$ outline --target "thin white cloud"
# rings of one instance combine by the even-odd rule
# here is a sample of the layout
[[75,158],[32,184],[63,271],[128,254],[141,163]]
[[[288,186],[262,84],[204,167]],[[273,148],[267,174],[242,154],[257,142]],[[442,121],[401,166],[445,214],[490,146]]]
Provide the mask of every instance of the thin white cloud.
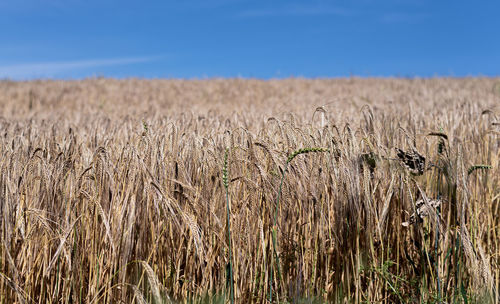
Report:
[[424,21],[430,17],[430,15],[429,14],[419,13],[405,13],[400,12],[396,13],[388,13],[381,16],[380,20],[385,23],[407,23],[411,24],[418,23]]
[[48,77],[54,77],[69,72],[93,68],[112,66],[125,65],[141,63],[152,61],[159,57],[130,57],[128,58],[93,59],[84,60],[57,62],[28,63],[8,65],[0,66],[0,78],[20,79],[24,79]]
[[240,17],[267,17],[290,16],[294,17],[303,16],[310,16],[329,15],[346,16],[350,16],[354,14],[354,12],[350,10],[339,7],[322,5],[291,5],[285,7],[277,8],[261,9],[257,9],[247,10],[242,12],[237,15]]
[[46,0],[42,1],[36,0],[17,0],[13,1],[0,1],[0,8],[3,10],[7,10],[16,12],[30,10],[28,11],[34,10],[38,10],[42,8],[47,9],[60,9],[64,8],[73,7],[77,5],[80,5],[84,2],[80,0]]
[[181,8],[188,9],[214,9],[222,7],[232,6],[247,2],[249,1],[247,0],[212,0],[208,1],[201,0],[197,1],[181,1],[175,4]]
[[235,16],[242,18],[273,17],[290,17],[323,16],[355,17],[362,17],[366,18],[371,17],[378,19],[378,21],[385,23],[407,23],[412,24],[422,22],[431,17],[431,15],[427,13],[401,12],[391,12],[380,14],[368,8],[360,8],[355,10],[327,4],[313,4],[309,5],[297,4],[290,4],[285,6],[256,9],[251,9],[240,12]]

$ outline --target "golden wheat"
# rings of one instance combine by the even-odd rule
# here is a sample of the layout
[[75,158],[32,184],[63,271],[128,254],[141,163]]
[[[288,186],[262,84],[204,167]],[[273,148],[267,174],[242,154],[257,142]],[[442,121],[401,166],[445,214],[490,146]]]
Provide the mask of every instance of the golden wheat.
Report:
[[[500,145],[498,119],[500,97],[496,88],[499,78],[431,79],[292,79],[263,81],[251,79],[173,80],[105,79],[97,78],[77,81],[0,82],[0,205],[2,213],[0,229],[0,303],[140,303],[197,301],[216,294],[228,294],[228,276],[233,273],[235,298],[238,303],[265,303],[271,290],[273,299],[281,302],[308,299],[340,303],[452,302],[495,302],[500,288]],[[414,176],[396,159],[395,148],[416,152],[431,165]],[[330,153],[312,153],[306,157],[294,157],[314,150],[301,147],[325,147]],[[275,204],[283,171],[287,169],[277,210]],[[225,231],[230,227],[232,249]],[[230,209],[226,204],[226,188],[230,197]],[[277,244],[273,248],[273,226]]]

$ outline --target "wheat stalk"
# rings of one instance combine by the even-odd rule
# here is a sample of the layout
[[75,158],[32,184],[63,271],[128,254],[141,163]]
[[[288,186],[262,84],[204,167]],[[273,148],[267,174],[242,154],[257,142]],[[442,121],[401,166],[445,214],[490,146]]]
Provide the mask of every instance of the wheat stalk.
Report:
[[[289,165],[293,159],[299,155],[304,154],[311,153],[328,152],[329,150],[325,148],[313,147],[305,148],[299,149],[290,154],[287,159],[282,174],[276,199],[274,216],[272,233],[273,251],[275,258],[278,275],[278,278],[281,282],[281,275],[279,259],[277,252],[277,243],[276,230],[279,205],[284,179]],[[269,291],[269,301],[273,302],[272,301],[272,293],[273,273],[272,268],[270,274]]]
[[228,180],[229,173],[228,170],[228,162],[229,150],[227,147],[224,156],[224,161],[222,179],[226,194],[226,205],[227,221],[228,233],[229,259],[229,264],[230,286],[230,299],[231,303],[234,303],[234,281],[233,277],[232,254],[232,244],[231,240],[230,217],[230,209],[229,198],[228,185],[229,187]]

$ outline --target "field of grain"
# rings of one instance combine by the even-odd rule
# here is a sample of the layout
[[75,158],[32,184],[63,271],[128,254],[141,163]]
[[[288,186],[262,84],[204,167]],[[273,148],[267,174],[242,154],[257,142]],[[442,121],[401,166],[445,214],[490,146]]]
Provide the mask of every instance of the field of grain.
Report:
[[232,273],[236,303],[323,303],[493,303],[500,298],[500,78],[428,79],[292,79],[263,81],[236,79],[188,80],[120,80],[95,78],[79,81],[42,81],[22,82],[0,81],[0,235],[0,303],[150,303],[230,301]]

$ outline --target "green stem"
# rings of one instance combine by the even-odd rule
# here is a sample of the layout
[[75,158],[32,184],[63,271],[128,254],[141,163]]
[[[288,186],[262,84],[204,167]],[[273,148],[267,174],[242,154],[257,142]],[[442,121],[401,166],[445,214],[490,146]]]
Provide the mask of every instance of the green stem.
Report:
[[[275,206],[275,210],[273,227],[272,236],[273,248],[273,252],[275,257],[275,261],[277,269],[278,274],[278,278],[281,279],[281,276],[279,268],[279,256],[278,258],[276,247],[277,249],[276,240],[276,231],[277,221],[279,206],[279,201],[281,196],[282,188],[285,176],[288,166],[289,162],[287,161],[284,168],[281,179],[278,193]],[[271,267],[270,277],[269,292],[269,301],[272,302],[272,291],[273,271]],[[279,298],[278,301],[279,303]]]
[[227,217],[228,234],[229,254],[229,261],[230,289],[230,300],[232,304],[234,303],[234,284],[233,277],[232,256],[232,245],[231,241],[230,224],[230,216],[229,197],[228,190],[226,187],[226,197]]
[[439,268],[439,256],[438,252],[439,246],[438,248],[439,240],[439,211],[437,207],[436,209],[436,215],[437,213],[436,220],[436,232],[435,251],[435,265],[436,269],[437,287],[437,291],[438,303],[441,303],[440,291],[440,287]]

